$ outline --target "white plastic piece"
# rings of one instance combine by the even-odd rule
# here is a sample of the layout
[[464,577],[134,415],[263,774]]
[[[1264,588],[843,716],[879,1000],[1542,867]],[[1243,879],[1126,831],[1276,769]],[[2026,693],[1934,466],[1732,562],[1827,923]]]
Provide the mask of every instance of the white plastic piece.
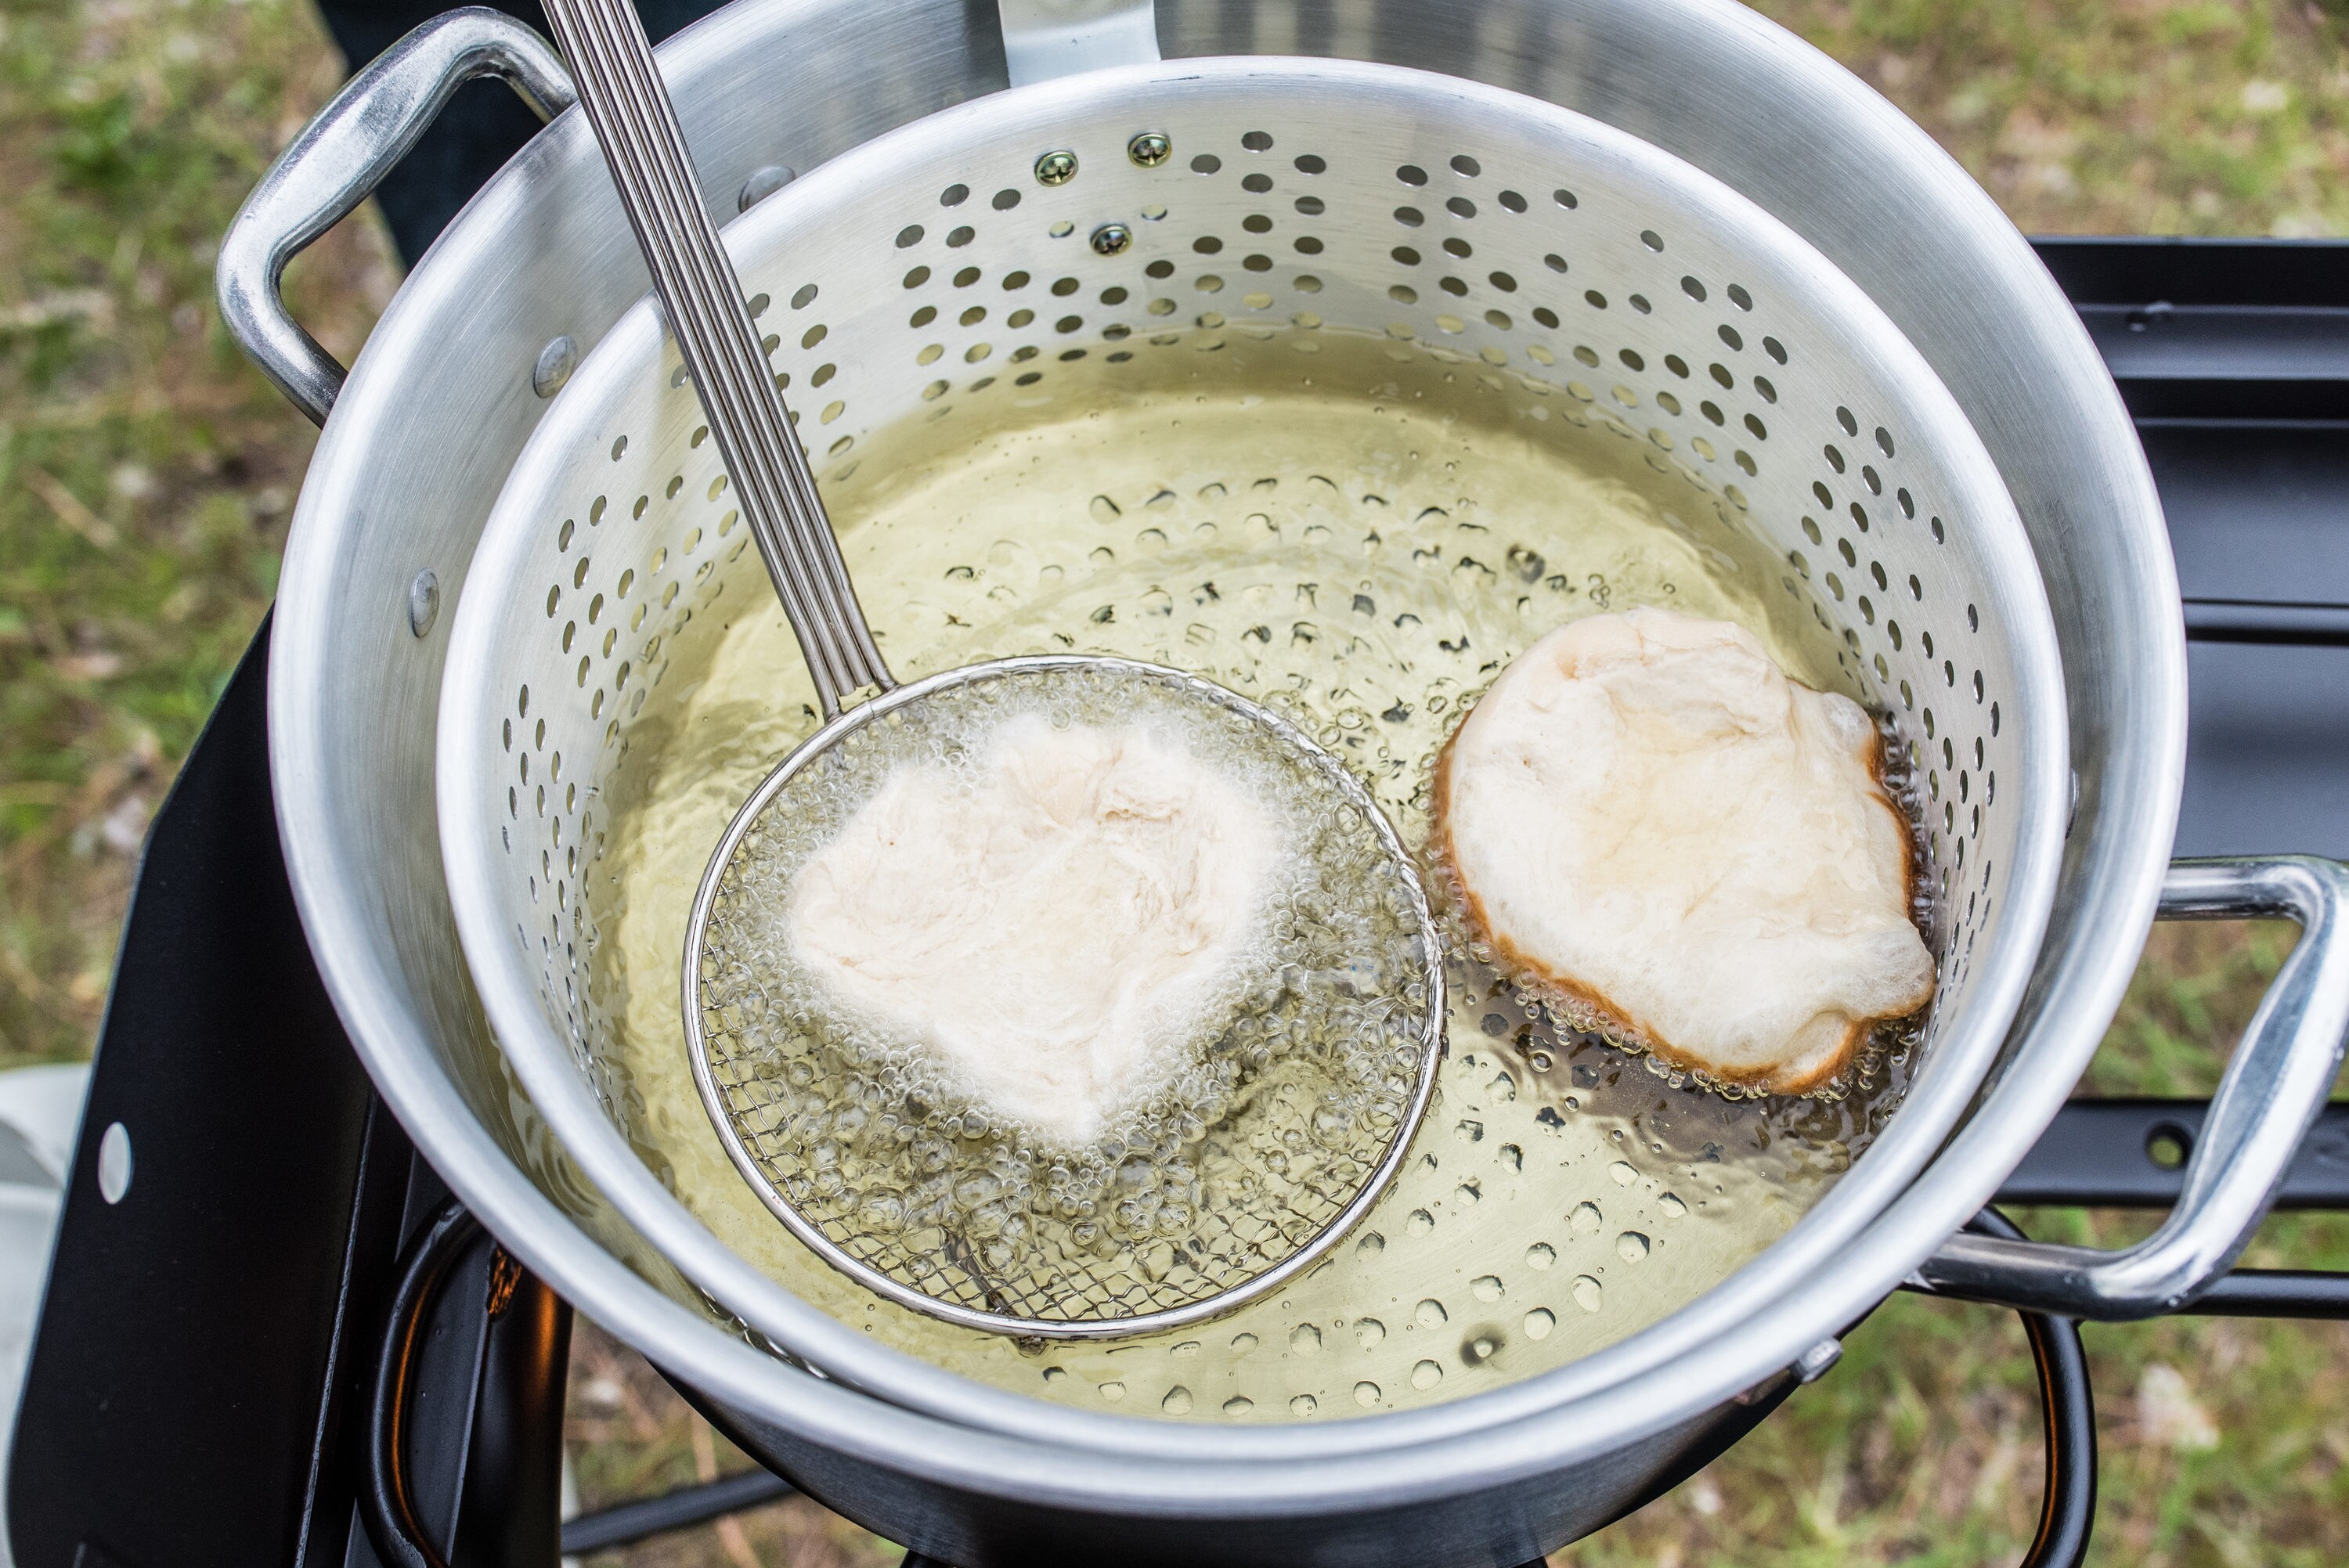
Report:
[[1162,58],[1154,8],[1149,0],[999,0],[1010,85],[1015,88],[1093,69],[1157,61]]
[[0,1074],[0,1123],[17,1133],[36,1161],[48,1174],[53,1185],[62,1186],[71,1160],[90,1072],[87,1063],[23,1068]]
[[[24,1068],[0,1074],[0,1127],[15,1136],[44,1180],[0,1181],[0,1496],[5,1495],[5,1464],[13,1444],[13,1426],[36,1324],[44,1295],[56,1227],[89,1075],[87,1064]],[[12,1568],[13,1553],[0,1522],[0,1568]]]

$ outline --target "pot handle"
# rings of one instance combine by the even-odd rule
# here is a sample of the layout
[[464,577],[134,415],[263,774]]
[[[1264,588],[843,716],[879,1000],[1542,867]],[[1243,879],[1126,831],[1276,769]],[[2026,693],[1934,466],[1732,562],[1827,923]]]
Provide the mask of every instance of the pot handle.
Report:
[[323,425],[346,377],[345,368],[289,314],[279,290],[289,260],[361,203],[414,145],[458,87],[485,74],[502,77],[542,119],[551,119],[575,102],[575,90],[562,59],[538,33],[504,14],[480,5],[442,14],[415,27],[354,77],[280,155],[244,202],[222,240],[216,269],[216,296],[227,327],[268,378],[315,423]]
[[2116,1252],[1966,1234],[1954,1236],[1921,1265],[1913,1283],[1939,1294],[2092,1321],[2129,1321],[2176,1312],[2224,1275],[2263,1218],[2302,1138],[2326,1100],[2340,1068],[2349,1017],[2349,865],[2316,856],[2175,861],[2165,882],[2158,917],[2174,919],[2292,918],[2303,934],[2259,1006],[2214,1098],[2184,1174],[2180,1199],[2157,1233],[2134,1247]]

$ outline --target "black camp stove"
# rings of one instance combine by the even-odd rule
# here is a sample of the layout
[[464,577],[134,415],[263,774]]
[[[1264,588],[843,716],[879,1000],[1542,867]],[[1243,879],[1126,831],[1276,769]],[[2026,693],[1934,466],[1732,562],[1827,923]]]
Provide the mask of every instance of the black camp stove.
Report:
[[[558,1524],[561,1432],[571,1312],[456,1207],[372,1089],[312,967],[278,851],[264,734],[265,624],[155,821],[126,929],[9,1464],[8,1526],[23,1568],[196,1568],[279,1563],[311,1568],[429,1563],[398,1537],[420,1536],[450,1568],[532,1568],[786,1495],[789,1483],[761,1471]],[[2048,239],[2038,249],[2087,322],[2135,416],[2165,503],[2185,596],[2193,702],[2179,855],[2349,851],[2349,243]],[[2009,1204],[2161,1208],[2170,1203],[2205,1108],[2199,1101],[2104,1099],[2069,1105],[1999,1194]],[[2047,1397],[2048,1499],[2031,1563],[2078,1563],[2094,1517],[2095,1433],[2085,1364],[2069,1322],[2025,1316]],[[2189,1310],[2253,1315],[2349,1318],[2349,1276],[2238,1269]],[[2279,1200],[2284,1207],[2349,1209],[2349,1104],[2328,1110],[2304,1142]],[[122,1212],[109,1214],[98,1169],[104,1129],[127,1119],[143,1128]],[[1749,1430],[1796,1386],[1793,1376],[1753,1393]]]

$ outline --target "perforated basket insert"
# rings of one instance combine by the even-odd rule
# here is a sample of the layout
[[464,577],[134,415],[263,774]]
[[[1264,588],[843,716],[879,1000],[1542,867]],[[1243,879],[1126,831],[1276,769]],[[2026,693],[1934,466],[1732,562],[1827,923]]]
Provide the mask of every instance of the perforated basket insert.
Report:
[[[1848,282],[1754,207],[1663,154],[1562,110],[1440,78],[1361,66],[1254,61],[1035,88],[923,120],[813,172],[732,224],[727,235],[822,483],[854,480],[863,440],[905,419],[1009,417],[1067,377],[1266,342],[1308,356],[1332,335],[1371,335],[1580,440],[1610,444],[1779,562],[1773,594],[1831,641],[1848,688],[1893,720],[1914,757],[1922,791],[1939,981],[1920,1053],[1968,1006],[1976,949],[1996,936],[2022,823],[2010,809],[2025,732],[2060,733],[2045,607],[2011,506],[1972,434],[1923,363]],[[455,766],[505,851],[477,890],[504,912],[511,964],[538,999],[531,1016],[497,1018],[511,1052],[561,1039],[623,1130],[641,1113],[585,979],[601,930],[577,895],[577,878],[608,841],[607,797],[628,770],[632,721],[677,661],[700,668],[730,618],[770,595],[675,356],[644,306],[599,346],[546,417],[492,519],[498,576],[469,580],[462,614],[500,617],[490,669],[451,673],[504,693],[502,716]],[[1062,184],[1039,179],[1041,152],[1072,152],[1077,172]],[[1149,165],[1130,150],[1142,132],[1164,137],[1172,155]],[[849,536],[860,578],[880,568]]]

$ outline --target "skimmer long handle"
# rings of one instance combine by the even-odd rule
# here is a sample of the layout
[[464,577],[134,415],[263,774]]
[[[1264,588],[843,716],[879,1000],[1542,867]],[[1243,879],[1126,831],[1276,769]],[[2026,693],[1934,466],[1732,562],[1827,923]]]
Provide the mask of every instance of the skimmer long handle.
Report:
[[827,718],[838,714],[842,697],[860,688],[894,686],[857,601],[805,455],[768,363],[737,276],[701,199],[687,145],[643,27],[629,0],[548,0],[547,14],[576,79],[582,106],[604,153],[744,513],[809,666]]

